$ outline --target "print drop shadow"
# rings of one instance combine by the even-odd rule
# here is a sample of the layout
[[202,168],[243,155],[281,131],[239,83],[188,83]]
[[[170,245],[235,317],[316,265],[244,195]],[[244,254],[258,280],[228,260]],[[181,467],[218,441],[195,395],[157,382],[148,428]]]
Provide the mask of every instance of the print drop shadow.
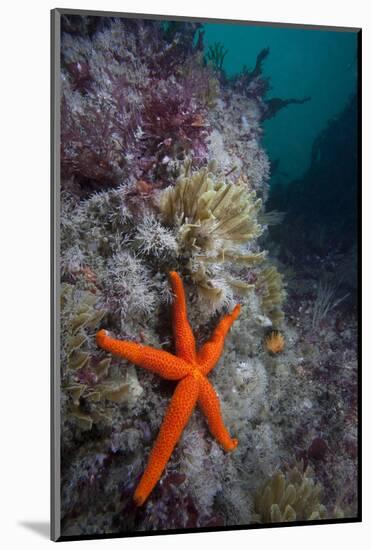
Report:
[[30,530],[39,535],[43,538],[45,538],[49,539],[50,537],[50,523],[46,521],[22,521],[18,522],[18,526],[19,525]]

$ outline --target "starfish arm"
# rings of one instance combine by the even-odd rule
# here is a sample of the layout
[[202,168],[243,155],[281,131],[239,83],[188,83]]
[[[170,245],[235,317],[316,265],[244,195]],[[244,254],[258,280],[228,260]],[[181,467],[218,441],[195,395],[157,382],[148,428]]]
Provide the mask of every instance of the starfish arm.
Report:
[[198,399],[198,403],[207,419],[210,431],[215,438],[223,448],[226,451],[232,451],[238,446],[238,440],[231,438],[224,424],[222,419],[220,403],[217,395],[214,389],[208,380],[204,376],[200,380],[200,387]]
[[173,305],[172,320],[173,330],[175,341],[176,355],[187,361],[191,362],[195,360],[196,356],[196,346],[193,333],[187,317],[187,311],[185,294],[182,280],[176,271],[169,274],[172,288],[175,297]]
[[100,330],[95,337],[98,345],[105,350],[130,361],[136,365],[157,374],[166,379],[173,380],[179,380],[188,374],[190,370],[190,366],[183,360],[165,351],[146,346],[136,343],[128,341],[115,339],[109,336],[105,330]]
[[199,389],[199,382],[193,376],[188,376],[179,382],[174,393],[153,448],[150,454],[148,463],[145,471],[138,485],[134,494],[134,500],[138,506],[143,504],[160,478],[164,469],[191,415],[197,400]]
[[227,314],[218,324],[211,337],[202,347],[197,355],[197,359],[200,371],[205,375],[214,367],[222,354],[225,338],[234,321],[236,320],[240,312],[240,305],[236,305],[231,314]]

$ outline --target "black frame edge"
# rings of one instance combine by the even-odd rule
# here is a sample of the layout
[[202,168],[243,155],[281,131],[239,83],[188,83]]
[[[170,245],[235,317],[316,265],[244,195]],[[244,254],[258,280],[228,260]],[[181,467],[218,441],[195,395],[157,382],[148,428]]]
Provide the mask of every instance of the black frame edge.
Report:
[[357,244],[358,248],[357,259],[357,282],[358,286],[357,290],[358,338],[357,344],[358,358],[358,393],[357,398],[358,430],[357,438],[358,450],[358,520],[362,522],[362,371],[363,367],[362,354],[362,29],[359,29],[357,36],[357,133],[358,137],[357,150],[357,185],[358,189],[357,198],[357,216],[358,220],[357,235]]
[[59,287],[58,281],[59,273],[59,135],[59,107],[60,103],[59,82],[60,65],[59,61],[60,43],[60,10],[56,9],[50,11],[51,20],[50,49],[50,65],[51,69],[50,82],[50,113],[51,163],[50,167],[51,173],[51,191],[50,195],[51,205],[50,215],[51,233],[50,243],[51,263],[50,283],[51,301],[50,317],[51,337],[50,378],[51,382],[50,393],[51,397],[50,450],[50,474],[51,478],[50,493],[50,538],[54,541],[60,540],[60,413],[59,391],[60,387],[59,362],[59,344],[58,340],[59,326],[59,309],[58,305]]
[[118,17],[147,19],[160,20],[191,21],[205,23],[228,23],[236,25],[254,25],[259,26],[286,27],[290,28],[320,30],[326,31],[327,30],[335,32],[357,32],[361,29],[358,27],[349,27],[331,26],[312,24],[305,24],[281,22],[258,21],[234,19],[213,18],[194,16],[184,16],[167,14],[163,15],[144,13],[122,12],[95,10],[84,10],[64,8],[56,8],[55,10],[61,15],[86,15],[104,17]]

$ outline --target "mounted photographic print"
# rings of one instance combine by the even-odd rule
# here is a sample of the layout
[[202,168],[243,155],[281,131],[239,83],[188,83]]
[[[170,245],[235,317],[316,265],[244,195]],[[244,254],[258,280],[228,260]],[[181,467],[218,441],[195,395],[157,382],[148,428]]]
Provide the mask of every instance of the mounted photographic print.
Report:
[[359,274],[358,241],[360,190],[360,29],[112,13],[59,9],[52,11],[52,513],[52,539],[63,540],[360,521],[359,422]]

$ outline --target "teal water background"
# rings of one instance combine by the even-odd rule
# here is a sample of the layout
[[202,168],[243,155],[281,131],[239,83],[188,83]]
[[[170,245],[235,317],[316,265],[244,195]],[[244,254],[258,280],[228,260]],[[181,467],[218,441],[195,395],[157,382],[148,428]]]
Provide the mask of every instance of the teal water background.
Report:
[[247,25],[208,23],[205,27],[205,48],[216,42],[221,42],[228,51],[224,61],[224,68],[228,76],[239,73],[245,64],[250,69],[254,68],[257,54],[265,47],[270,47],[270,52],[264,63],[263,76],[269,78],[271,87],[265,98],[278,97],[283,99],[311,97],[310,101],[301,105],[290,105],[282,110],[272,119],[263,123],[265,133],[263,143],[271,160],[280,159],[278,174],[272,180],[273,185],[276,177],[283,181],[289,181],[301,176],[309,166],[312,144],[317,135],[326,125],[328,120],[336,116],[344,107],[350,95],[356,92],[357,72],[357,34],[353,31],[319,30]]

